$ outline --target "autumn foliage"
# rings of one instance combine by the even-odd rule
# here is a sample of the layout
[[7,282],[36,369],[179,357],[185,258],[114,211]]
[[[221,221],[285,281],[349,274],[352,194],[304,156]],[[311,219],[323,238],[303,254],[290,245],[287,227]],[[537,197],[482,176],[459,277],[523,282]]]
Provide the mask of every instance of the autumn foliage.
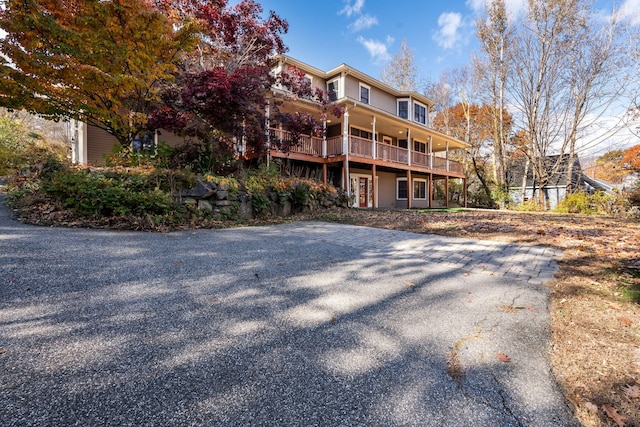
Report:
[[191,19],[185,19],[179,27],[166,15],[156,9],[146,0],[108,1],[70,0],[60,1],[30,0],[26,1],[8,0],[0,12],[0,27],[7,33],[0,43],[0,106],[12,109],[24,109],[54,119],[71,117],[80,119],[104,129],[113,135],[122,143],[128,143],[144,124],[146,117],[157,97],[161,82],[173,79],[178,69],[180,54],[194,48],[196,28]]
[[625,169],[637,172],[640,172],[640,144],[633,146],[624,151],[620,163]]
[[0,92],[0,106],[31,111],[55,119],[73,117],[100,127],[115,136],[123,146],[128,145],[139,131],[158,126],[180,133],[193,135],[205,140],[215,138],[229,142],[240,133],[254,140],[264,134],[259,113],[264,104],[264,94],[274,79],[269,73],[273,54],[286,51],[281,36],[288,28],[287,23],[272,12],[263,20],[261,5],[253,0],[244,0],[230,7],[226,0],[189,0],[178,2],[159,0],[117,0],[106,2],[95,0],[68,0],[62,1],[32,0],[26,1],[8,0],[0,14],[0,27],[8,33],[0,44]]

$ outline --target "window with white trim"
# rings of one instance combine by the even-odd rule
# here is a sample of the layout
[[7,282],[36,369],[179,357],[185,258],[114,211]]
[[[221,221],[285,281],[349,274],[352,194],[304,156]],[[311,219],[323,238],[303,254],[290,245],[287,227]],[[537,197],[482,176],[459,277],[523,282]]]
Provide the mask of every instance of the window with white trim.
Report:
[[409,119],[409,100],[407,99],[399,99],[397,102],[398,117],[405,119]]
[[361,83],[359,85],[360,98],[360,102],[367,104],[371,103],[370,102],[370,87]]
[[339,79],[334,79],[336,80],[329,81],[327,84],[327,91],[329,96],[329,100],[332,101],[336,101],[339,97]]
[[414,121],[419,123],[426,124],[426,106],[422,104],[415,102],[414,103]]
[[427,151],[427,145],[426,143],[415,140],[414,141],[414,151],[422,153],[426,153]]
[[351,135],[365,139],[372,140],[373,138],[373,133],[365,130],[360,129],[353,127],[351,127]]
[[407,200],[408,197],[407,178],[396,178],[396,200]]
[[312,97],[311,93],[313,92],[313,86],[312,79],[311,75],[306,74],[302,79],[303,88],[304,87],[309,89],[309,93],[304,96],[305,99],[311,99]]
[[426,195],[427,181],[424,179],[414,178],[413,181],[413,198],[416,200],[426,200]]

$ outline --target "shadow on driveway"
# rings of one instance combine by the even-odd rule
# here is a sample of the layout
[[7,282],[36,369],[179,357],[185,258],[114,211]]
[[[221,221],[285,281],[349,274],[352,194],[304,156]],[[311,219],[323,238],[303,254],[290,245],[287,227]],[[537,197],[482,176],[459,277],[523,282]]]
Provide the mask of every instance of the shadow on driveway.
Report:
[[[404,249],[391,254],[367,249],[361,242],[348,242],[351,227],[318,223],[163,234],[35,227],[11,221],[7,207],[0,207],[0,347],[7,351],[0,356],[0,404],[4,426],[78,425],[173,425],[471,426],[577,425],[549,373],[546,355],[549,338],[548,291],[541,285],[480,273],[474,264],[429,262],[429,255],[410,250],[416,243],[438,238],[438,246],[449,244],[446,238],[405,233],[390,238],[387,230],[371,231],[370,235]],[[323,239],[301,232],[301,226],[343,231],[345,242]],[[462,376],[456,381],[447,372],[455,354]],[[496,359],[500,351],[512,357],[509,364]]]

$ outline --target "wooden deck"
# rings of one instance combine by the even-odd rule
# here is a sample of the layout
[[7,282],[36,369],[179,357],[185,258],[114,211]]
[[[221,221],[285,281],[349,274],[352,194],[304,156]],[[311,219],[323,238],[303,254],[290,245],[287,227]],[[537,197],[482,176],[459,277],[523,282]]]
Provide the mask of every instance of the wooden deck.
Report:
[[[438,156],[434,153],[425,153],[353,136],[349,136],[348,153],[344,151],[343,136],[336,136],[324,139],[318,137],[303,135],[299,138],[297,143],[292,143],[292,138],[289,132],[277,129],[270,129],[270,154],[273,156],[317,163],[334,163],[348,159],[355,162],[385,166],[406,170],[420,171],[455,177],[464,177],[464,167],[460,163]],[[277,147],[289,146],[289,150],[283,151]]]

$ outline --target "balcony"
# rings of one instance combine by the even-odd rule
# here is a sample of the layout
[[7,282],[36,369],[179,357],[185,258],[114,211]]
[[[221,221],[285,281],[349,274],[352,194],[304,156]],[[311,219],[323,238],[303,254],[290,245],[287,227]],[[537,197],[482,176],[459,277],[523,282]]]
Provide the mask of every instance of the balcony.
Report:
[[[432,153],[424,153],[382,143],[353,136],[349,136],[349,155],[355,158],[381,161],[405,166],[414,166],[437,171],[464,174],[464,169],[462,164],[436,155]],[[322,158],[345,155],[342,136],[335,136],[326,139],[326,146],[322,138],[305,135],[300,136],[298,143],[294,144],[292,136],[289,132],[278,129],[270,129],[270,140],[273,147],[288,147],[288,152]]]

